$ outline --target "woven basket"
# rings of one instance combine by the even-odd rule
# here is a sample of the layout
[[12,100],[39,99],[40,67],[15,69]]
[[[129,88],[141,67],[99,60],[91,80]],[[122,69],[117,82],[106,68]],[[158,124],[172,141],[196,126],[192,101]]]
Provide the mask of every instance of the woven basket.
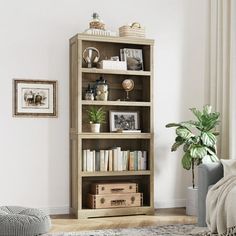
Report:
[[127,25],[120,27],[119,30],[119,36],[122,37],[138,37],[145,38],[145,28],[142,27],[142,28],[133,27],[133,28]]

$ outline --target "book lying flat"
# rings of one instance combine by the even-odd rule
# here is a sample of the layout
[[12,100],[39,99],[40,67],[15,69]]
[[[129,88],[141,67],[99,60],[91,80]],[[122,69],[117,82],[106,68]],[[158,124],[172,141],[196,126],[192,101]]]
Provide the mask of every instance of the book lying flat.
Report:
[[141,133],[141,130],[123,130],[120,132],[125,133]]

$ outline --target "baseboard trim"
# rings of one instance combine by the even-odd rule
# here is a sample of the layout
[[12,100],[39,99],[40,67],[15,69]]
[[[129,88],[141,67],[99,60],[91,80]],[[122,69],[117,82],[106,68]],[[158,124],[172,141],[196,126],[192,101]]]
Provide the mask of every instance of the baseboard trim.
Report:
[[70,214],[70,207],[68,206],[62,206],[60,207],[43,207],[39,209],[41,209],[45,212],[50,215],[59,215],[66,214]]
[[186,199],[172,199],[174,200],[164,201],[155,201],[155,204],[154,205],[156,209],[159,208],[173,208],[182,207],[186,207]]

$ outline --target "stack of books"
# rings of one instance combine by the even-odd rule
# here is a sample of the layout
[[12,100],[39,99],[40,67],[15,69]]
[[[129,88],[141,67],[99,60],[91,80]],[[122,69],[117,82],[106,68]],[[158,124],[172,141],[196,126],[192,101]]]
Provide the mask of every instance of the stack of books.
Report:
[[97,151],[88,149],[83,150],[82,163],[82,169],[84,172],[107,171],[132,171],[147,170],[147,151],[143,151],[137,150],[134,151],[126,150],[125,151],[121,150],[121,147],[115,147],[115,148],[107,150],[101,150]]

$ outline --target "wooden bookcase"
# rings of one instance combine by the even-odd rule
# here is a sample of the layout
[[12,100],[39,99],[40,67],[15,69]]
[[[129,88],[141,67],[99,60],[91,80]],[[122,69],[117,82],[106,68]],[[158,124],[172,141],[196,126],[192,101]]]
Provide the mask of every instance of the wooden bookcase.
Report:
[[[154,41],[149,39],[117,37],[109,37],[95,36],[83,34],[78,34],[70,39],[70,162],[71,184],[70,188],[71,192],[71,212],[75,214],[79,218],[99,217],[121,215],[150,214],[154,214],[154,158],[153,135],[153,49]],[[148,153],[148,170],[142,171],[82,172],[82,149],[107,149],[113,146],[119,146],[123,149],[136,150],[146,150]],[[87,196],[91,183],[100,181],[107,182],[118,182],[127,181],[139,183],[139,188],[143,195],[143,206],[139,207],[107,209],[89,209],[86,204]],[[142,49],[144,64],[144,71],[118,70],[109,70],[93,68],[87,68],[82,56],[83,51],[87,47],[96,47],[100,52],[101,56],[100,60],[108,57],[120,55],[120,48],[133,48]],[[111,133],[109,130],[109,110],[128,111],[139,111],[141,133]],[[94,101],[84,100],[85,91],[88,84],[98,79],[102,74],[108,82],[109,86],[109,101]],[[107,113],[107,122],[101,128],[101,133],[90,133],[86,111],[90,105],[97,106],[102,106]],[[131,101],[116,101],[120,98],[124,98],[124,91],[121,86],[121,82],[126,78],[130,78],[134,80],[135,84],[134,90],[130,93]]]

